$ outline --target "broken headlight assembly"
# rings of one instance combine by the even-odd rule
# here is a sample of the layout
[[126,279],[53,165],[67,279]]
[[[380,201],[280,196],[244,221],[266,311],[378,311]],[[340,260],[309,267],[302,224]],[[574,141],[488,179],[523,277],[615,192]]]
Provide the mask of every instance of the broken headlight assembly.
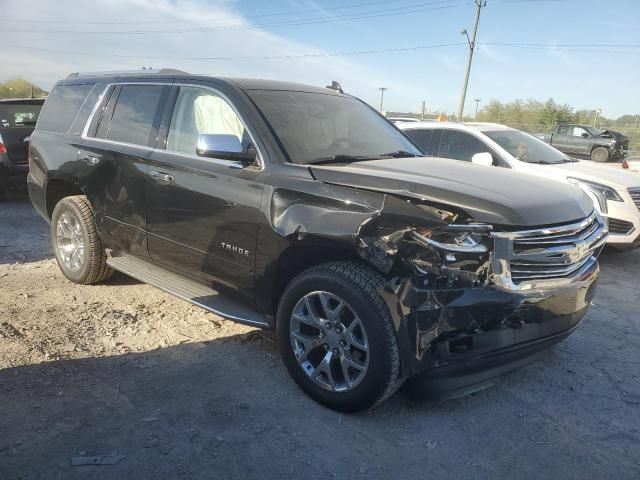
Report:
[[491,243],[490,234],[493,226],[484,224],[451,224],[430,229],[426,228],[418,228],[407,233],[408,237],[417,247],[411,251],[410,261],[417,273],[421,275],[428,275],[435,281],[443,281],[449,287],[462,282],[466,284],[477,285],[486,281],[488,277],[489,261],[489,254]]

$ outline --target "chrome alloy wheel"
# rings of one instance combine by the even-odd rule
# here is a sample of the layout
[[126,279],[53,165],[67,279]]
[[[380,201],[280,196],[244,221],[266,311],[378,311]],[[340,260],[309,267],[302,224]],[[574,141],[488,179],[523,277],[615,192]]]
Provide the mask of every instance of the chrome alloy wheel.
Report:
[[67,269],[72,272],[76,272],[81,269],[85,261],[85,240],[80,223],[76,217],[71,212],[65,211],[60,216],[56,224],[56,243],[59,256],[62,262]]
[[290,341],[295,356],[303,371],[318,385],[327,390],[337,392],[347,392],[356,387],[366,375],[369,362],[369,344],[363,324],[354,310],[340,297],[324,291],[315,291],[306,295],[299,300],[293,309],[290,321]]

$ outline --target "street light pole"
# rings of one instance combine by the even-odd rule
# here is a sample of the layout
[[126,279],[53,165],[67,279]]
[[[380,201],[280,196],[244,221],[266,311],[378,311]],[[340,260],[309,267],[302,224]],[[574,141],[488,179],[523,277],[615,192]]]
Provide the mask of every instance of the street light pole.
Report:
[[597,109],[595,110],[594,121],[594,128],[596,128],[597,121],[598,117],[601,113],[601,109]]
[[476,45],[476,40],[481,10],[482,7],[486,6],[486,1],[482,0],[475,0],[477,9],[473,33],[471,39],[469,38],[467,30],[462,30],[461,34],[467,37],[469,48],[469,52],[465,76],[460,102],[458,114],[458,121],[462,121],[463,112],[465,103],[466,96],[470,73],[474,50]]
[[380,108],[379,110],[382,114],[383,112],[383,108],[384,92],[389,89],[385,87],[380,87],[379,90],[381,92],[380,103]]
[[478,112],[479,102],[482,100],[480,99],[475,99],[474,101],[476,102],[475,115],[474,119],[475,118],[477,121]]

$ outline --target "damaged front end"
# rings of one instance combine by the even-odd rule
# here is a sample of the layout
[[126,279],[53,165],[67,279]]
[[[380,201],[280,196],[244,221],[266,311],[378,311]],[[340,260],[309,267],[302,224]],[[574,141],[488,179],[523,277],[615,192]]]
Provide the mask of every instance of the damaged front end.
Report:
[[[465,376],[472,372],[485,376],[499,369],[516,366],[536,351],[567,336],[581,321],[593,296],[598,272],[596,257],[606,240],[607,232],[603,220],[596,212],[576,223],[530,230],[523,230],[477,222],[462,210],[423,198],[353,189],[324,184],[323,197],[277,190],[272,197],[270,216],[273,228],[290,246],[303,243],[321,246],[325,252],[335,243],[356,251],[361,258],[385,275],[387,281],[382,293],[394,322],[400,349],[403,376],[429,380],[438,377],[454,378],[455,388],[471,383]],[[439,387],[430,386],[429,393],[437,392]]]
[[596,257],[606,240],[607,234],[604,223],[597,213],[577,223],[538,230],[498,231],[491,225],[479,223],[461,213],[389,196],[380,214],[363,225],[359,233],[359,254],[387,275],[389,280],[383,294],[394,319],[403,356],[403,375],[410,377],[422,372],[422,379],[434,378],[452,370],[464,376],[478,367],[484,376],[491,370],[485,363],[504,369],[504,353],[515,357],[507,362],[514,367],[534,349],[554,340],[558,341],[571,332],[582,319],[593,296],[598,272]]

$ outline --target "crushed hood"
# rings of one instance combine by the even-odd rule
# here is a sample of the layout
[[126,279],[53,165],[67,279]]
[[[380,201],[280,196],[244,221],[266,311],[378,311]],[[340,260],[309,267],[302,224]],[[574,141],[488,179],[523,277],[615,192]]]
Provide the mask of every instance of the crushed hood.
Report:
[[313,165],[309,167],[315,178],[326,183],[370,190],[452,206],[464,211],[477,221],[499,225],[529,227],[565,223],[581,219],[589,215],[593,209],[592,201],[577,187],[559,182],[499,168],[490,168],[469,163],[436,158],[417,157],[384,159],[359,162],[346,165]]

